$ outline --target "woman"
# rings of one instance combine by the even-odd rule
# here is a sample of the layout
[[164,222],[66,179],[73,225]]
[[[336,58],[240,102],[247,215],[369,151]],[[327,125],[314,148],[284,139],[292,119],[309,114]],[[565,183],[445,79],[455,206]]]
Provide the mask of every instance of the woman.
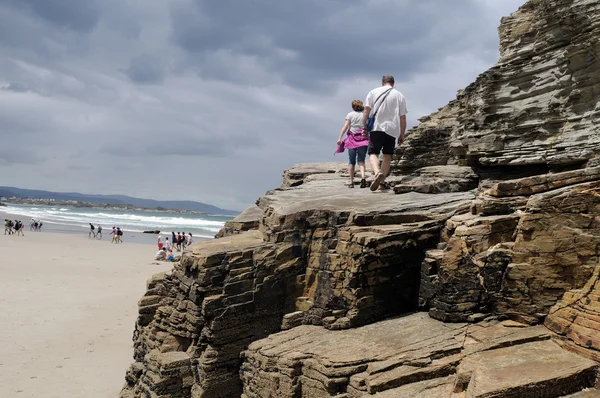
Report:
[[364,107],[362,101],[358,100],[353,100],[352,105],[353,111],[347,114],[345,122],[337,142],[338,146],[342,144],[342,139],[345,133],[347,136],[343,141],[344,147],[349,151],[349,161],[348,170],[350,177],[349,188],[354,188],[354,179],[356,162],[358,163],[361,175],[361,181],[360,188],[364,188],[368,186],[365,177],[365,159],[369,140],[363,134],[362,124],[363,122],[363,113]]

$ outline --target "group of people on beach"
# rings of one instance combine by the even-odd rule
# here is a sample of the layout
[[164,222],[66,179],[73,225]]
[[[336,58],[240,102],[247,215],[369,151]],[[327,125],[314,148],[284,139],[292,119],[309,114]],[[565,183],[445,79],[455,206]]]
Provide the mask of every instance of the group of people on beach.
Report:
[[[93,238],[91,237],[101,240],[102,238],[102,226],[98,223],[97,228],[91,223],[89,223],[90,227],[90,230],[87,237]],[[111,243],[116,243],[114,244],[122,243],[123,230],[119,227],[114,227],[113,225],[111,233],[112,237]]]
[[[352,111],[347,114],[345,121],[337,142],[338,146],[336,153],[340,153],[347,149],[349,156],[348,171],[350,175],[349,188],[354,188],[355,167],[358,162],[361,177],[360,188],[369,187],[371,191],[384,190],[389,189],[389,185],[385,181],[390,171],[392,157],[397,143],[399,146],[403,143],[407,124],[406,119],[407,109],[406,100],[402,93],[394,88],[395,84],[394,76],[386,75],[382,77],[382,86],[369,91],[364,104],[359,100],[352,101]],[[368,153],[374,176],[373,180],[369,185],[366,179],[365,160]],[[379,155],[384,154],[380,165]]]
[[30,231],[35,232],[41,232],[41,229],[43,225],[43,222],[40,220],[36,220],[32,218],[30,222]]
[[22,222],[18,220],[14,220],[14,221],[6,219],[4,220],[5,230],[4,234],[7,235],[11,235],[24,236],[24,232],[23,230],[24,226]]
[[172,231],[170,241],[168,236],[163,238],[162,232],[160,233],[157,239],[158,252],[156,253],[155,258],[157,260],[164,260],[173,261],[175,260],[175,256],[173,252],[175,249],[179,252],[184,251],[186,247],[193,243],[193,235],[190,231],[187,236],[185,232],[177,232],[177,234]]

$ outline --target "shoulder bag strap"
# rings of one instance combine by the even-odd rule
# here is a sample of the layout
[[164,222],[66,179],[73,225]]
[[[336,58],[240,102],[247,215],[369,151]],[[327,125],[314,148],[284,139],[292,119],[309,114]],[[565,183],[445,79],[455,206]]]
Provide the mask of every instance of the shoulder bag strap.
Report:
[[374,107],[379,99],[380,98],[385,94],[379,106],[373,115],[373,118],[375,118],[378,112],[385,100],[389,94],[393,89],[393,87],[388,90],[388,91],[381,94],[377,99],[374,104]]

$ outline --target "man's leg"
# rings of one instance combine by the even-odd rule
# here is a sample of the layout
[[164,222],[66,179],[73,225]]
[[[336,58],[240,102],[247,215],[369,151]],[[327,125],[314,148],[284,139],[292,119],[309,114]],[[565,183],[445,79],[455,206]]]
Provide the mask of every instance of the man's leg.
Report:
[[383,156],[383,160],[381,168],[381,172],[384,176],[382,182],[388,177],[390,173],[391,163],[392,157],[395,149],[396,139],[395,137],[389,135],[384,133],[382,136],[383,145],[382,148]]
[[380,171],[380,167],[379,156],[376,154],[371,154],[370,153],[369,158],[373,172],[376,176]]
[[389,174],[391,165],[392,155],[383,154],[383,159],[381,167],[381,172],[386,178]]

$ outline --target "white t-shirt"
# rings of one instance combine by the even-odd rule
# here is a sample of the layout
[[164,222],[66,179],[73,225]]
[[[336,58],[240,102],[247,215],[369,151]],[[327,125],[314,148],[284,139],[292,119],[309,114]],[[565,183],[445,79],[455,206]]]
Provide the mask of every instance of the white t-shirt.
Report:
[[352,111],[352,112],[348,113],[345,120],[350,121],[350,125],[349,128],[352,133],[357,134],[358,130],[362,130],[363,120],[363,114],[362,112]]
[[394,88],[384,100],[383,99],[387,94],[383,94],[375,105],[375,102],[379,96],[389,90],[391,86],[381,86],[370,91],[365,102],[365,107],[371,108],[371,115],[378,110],[375,121],[373,131],[382,131],[391,136],[398,138],[400,135],[400,117],[407,114],[407,110],[405,97],[397,90]]

